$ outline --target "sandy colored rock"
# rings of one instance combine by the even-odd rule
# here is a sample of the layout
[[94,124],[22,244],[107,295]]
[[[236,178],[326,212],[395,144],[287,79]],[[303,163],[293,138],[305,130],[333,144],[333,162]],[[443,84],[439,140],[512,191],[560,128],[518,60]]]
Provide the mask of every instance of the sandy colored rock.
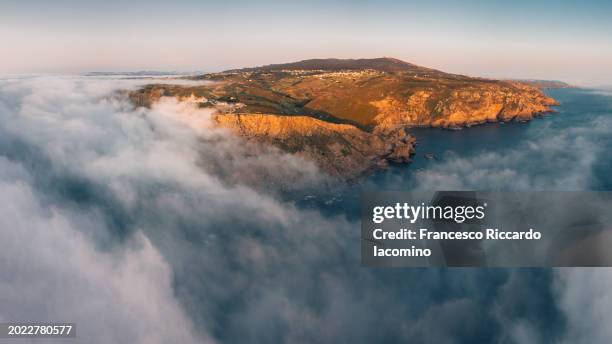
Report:
[[[330,174],[348,179],[356,178],[373,169],[387,166],[389,162],[408,162],[414,151],[414,138],[407,134],[403,128],[395,130],[393,134],[384,135],[367,132],[351,125],[343,124],[335,124],[304,116],[285,116],[258,114],[223,114],[214,116],[214,122],[220,127],[228,129],[248,140],[253,140],[259,143],[271,144],[285,151],[315,162],[325,171]],[[392,142],[388,142],[390,135],[395,135]]]

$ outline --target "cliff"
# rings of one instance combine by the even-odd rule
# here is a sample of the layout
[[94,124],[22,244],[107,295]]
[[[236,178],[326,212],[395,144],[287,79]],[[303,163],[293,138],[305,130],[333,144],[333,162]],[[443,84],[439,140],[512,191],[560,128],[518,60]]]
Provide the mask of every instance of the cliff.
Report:
[[486,83],[477,82],[473,85],[464,85],[460,87],[447,89],[443,91],[434,89],[425,89],[417,91],[404,98],[394,97],[386,97],[380,100],[371,102],[377,109],[377,114],[373,120],[377,128],[387,128],[401,125],[452,128],[459,128],[488,122],[509,121],[528,121],[541,114],[552,111],[551,106],[557,105],[556,101],[546,96],[539,90],[533,87],[519,83],[504,82]]
[[402,163],[408,162],[414,151],[414,138],[408,135],[403,128],[384,134],[367,132],[351,125],[330,123],[309,117],[303,116],[284,116],[257,114],[257,115],[224,114],[213,117],[217,126],[228,129],[248,140],[253,140],[259,143],[271,144],[285,151],[312,161],[316,161],[320,168],[332,175],[347,179],[353,179],[375,168],[385,168],[389,162]]
[[332,59],[320,59],[234,70],[197,76],[192,79],[209,81],[205,84],[197,86],[149,85],[129,94],[135,105],[149,106],[163,96],[184,98],[195,97],[201,98],[200,107],[214,107],[218,111],[217,123],[249,139],[271,144],[289,152],[299,154],[318,163],[322,168],[330,173],[352,177],[372,169],[386,166],[389,161],[406,162],[413,151],[414,139],[405,133],[407,128],[418,126],[457,128],[495,121],[527,121],[543,113],[552,111],[555,100],[546,96],[538,87],[523,82],[493,80],[446,73],[390,58],[348,60]]

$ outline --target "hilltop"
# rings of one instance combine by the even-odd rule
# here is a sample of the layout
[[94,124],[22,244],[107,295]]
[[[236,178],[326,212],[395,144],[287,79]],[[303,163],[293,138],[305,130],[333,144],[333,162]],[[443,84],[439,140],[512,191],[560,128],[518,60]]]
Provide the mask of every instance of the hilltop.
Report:
[[445,74],[445,73],[406,62],[398,59],[386,57],[381,58],[365,59],[337,59],[333,58],[323,59],[310,59],[291,63],[266,65],[264,66],[238,69],[226,71],[227,72],[267,72],[288,70],[321,71],[328,71],[349,70],[356,71],[369,69],[389,73],[403,72],[430,73],[438,73]]

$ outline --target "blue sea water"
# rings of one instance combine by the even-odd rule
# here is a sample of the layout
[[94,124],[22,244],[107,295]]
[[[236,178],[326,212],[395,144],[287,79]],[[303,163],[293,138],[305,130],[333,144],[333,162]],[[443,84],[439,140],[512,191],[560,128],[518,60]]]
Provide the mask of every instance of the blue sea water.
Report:
[[[581,173],[591,174],[587,183],[579,185],[566,185],[567,189],[577,188],[592,190],[612,190],[612,107],[612,96],[597,90],[575,89],[554,89],[546,91],[561,104],[555,108],[556,113],[547,114],[529,122],[492,123],[459,130],[447,130],[427,128],[418,128],[410,131],[418,140],[417,152],[409,166],[396,166],[389,171],[378,174],[370,178],[370,182],[385,189],[407,189],[418,187],[419,175],[426,174],[430,171],[438,172],[447,159],[476,159],[481,156],[494,153],[499,155],[502,160],[513,152],[523,152],[527,154],[549,154],[548,160],[562,161],[572,164],[567,158],[575,156],[578,161],[586,155],[595,155],[595,159],[589,163]],[[507,168],[522,171],[530,180],[539,179],[539,173],[548,174],[550,183],[543,183],[537,187],[544,189],[558,189],[564,186],[554,184],[555,178],[565,177],[572,170],[570,165],[560,170],[552,170],[558,165],[541,166],[547,160],[534,160],[526,161],[512,157],[505,161],[501,161]],[[558,140],[559,144],[568,144],[568,147],[542,147],[537,151],[533,151],[529,145],[540,145],[551,139]],[[472,187],[477,190],[479,186],[466,183],[455,187]],[[435,159],[428,159],[425,154],[433,154]],[[491,184],[482,186],[489,188],[497,187]]]
[[612,92],[587,89],[551,89],[546,92],[560,103],[553,113],[549,113],[528,122],[491,123],[458,130],[451,130],[431,128],[414,128],[409,132],[417,138],[416,152],[411,163],[394,165],[387,170],[378,172],[338,194],[324,196],[304,202],[331,214],[343,214],[355,219],[359,210],[359,195],[364,191],[439,191],[462,190],[491,191],[577,191],[585,190],[602,191],[612,191]]
[[[546,92],[560,103],[554,112],[528,122],[492,123],[459,130],[449,130],[425,128],[412,129],[411,133],[417,138],[418,144],[412,163],[392,166],[389,170],[379,172],[339,194],[312,202],[311,206],[331,216],[343,215],[358,224],[360,208],[360,196],[362,191],[461,190],[545,191],[564,190],[612,191],[612,92],[586,89],[553,89]],[[441,329],[457,321],[464,321],[465,328],[442,331],[454,332],[456,342],[490,342],[504,332],[493,313],[495,309],[506,314],[508,323],[527,321],[544,343],[563,337],[568,328],[567,317],[561,308],[555,290],[558,269],[381,269],[362,268],[363,272],[355,273],[356,278],[367,270],[378,280],[376,286],[397,297],[396,302],[414,310],[428,310],[421,320],[427,317]],[[416,335],[417,340],[436,340],[435,329]],[[444,304],[446,314],[430,314],[432,304]],[[352,238],[353,245],[358,251],[359,229],[355,228]],[[371,284],[365,292],[374,292]]]
[[[418,145],[412,163],[392,166],[389,170],[379,172],[340,194],[316,203],[314,207],[331,216],[343,215],[359,224],[360,196],[362,191],[390,191],[493,190],[514,191],[587,190],[612,191],[612,95],[600,90],[576,89],[553,89],[546,92],[560,103],[555,112],[527,122],[492,123],[459,130],[449,130],[425,128],[412,129],[411,133],[418,139]],[[388,292],[397,294],[402,292],[421,294],[424,301],[421,305],[413,297],[399,298],[398,303],[412,304],[413,308],[424,309],[432,304],[452,302],[458,298],[478,305],[467,317],[478,322],[481,327],[465,337],[458,336],[458,342],[485,342],[499,336],[500,329],[489,315],[476,313],[489,312],[499,302],[508,302],[506,311],[510,313],[509,320],[528,319],[547,340],[562,337],[568,325],[555,295],[554,288],[556,269],[459,269],[367,269],[385,285]],[[500,291],[513,284],[524,291],[512,291],[531,295],[519,300],[498,300]],[[352,237],[354,247],[358,246],[358,229]],[[456,320],[457,315],[448,315]]]

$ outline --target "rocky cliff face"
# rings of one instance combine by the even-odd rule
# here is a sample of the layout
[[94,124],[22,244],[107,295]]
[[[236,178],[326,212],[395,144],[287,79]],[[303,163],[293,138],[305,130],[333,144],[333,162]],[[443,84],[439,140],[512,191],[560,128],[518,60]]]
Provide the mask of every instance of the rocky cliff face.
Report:
[[404,163],[410,161],[410,157],[414,152],[414,138],[407,134],[404,128],[399,128],[394,131],[384,134],[367,132],[351,125],[330,123],[309,117],[303,116],[285,116],[258,114],[256,115],[223,114],[213,117],[217,126],[228,129],[250,141],[271,144],[285,151],[315,162],[325,171],[332,175],[348,179],[353,179],[375,168],[385,168],[389,162]]
[[345,60],[331,59],[308,60],[284,65],[274,65],[202,75],[193,78],[211,82],[197,86],[149,85],[128,95],[136,105],[149,106],[163,96],[201,99],[198,106],[215,108],[218,112],[216,123],[248,139],[274,145],[286,151],[314,161],[329,173],[352,178],[375,168],[385,167],[389,162],[407,162],[414,151],[414,139],[405,132],[411,127],[424,126],[448,128],[459,128],[487,122],[516,120],[525,121],[551,110],[556,101],[548,97],[537,87],[521,82],[491,80],[452,74],[418,66],[395,59],[381,58],[377,59]]
[[392,128],[400,125],[451,128],[459,128],[489,122],[509,121],[513,120],[522,121],[530,120],[539,115],[551,111],[551,106],[557,105],[556,101],[546,96],[539,89],[518,83],[500,82],[487,85],[467,85],[460,88],[450,89],[445,92],[434,90],[421,90],[409,95],[402,101],[396,98],[388,97],[371,103],[378,108],[378,113],[374,119],[377,128]]

